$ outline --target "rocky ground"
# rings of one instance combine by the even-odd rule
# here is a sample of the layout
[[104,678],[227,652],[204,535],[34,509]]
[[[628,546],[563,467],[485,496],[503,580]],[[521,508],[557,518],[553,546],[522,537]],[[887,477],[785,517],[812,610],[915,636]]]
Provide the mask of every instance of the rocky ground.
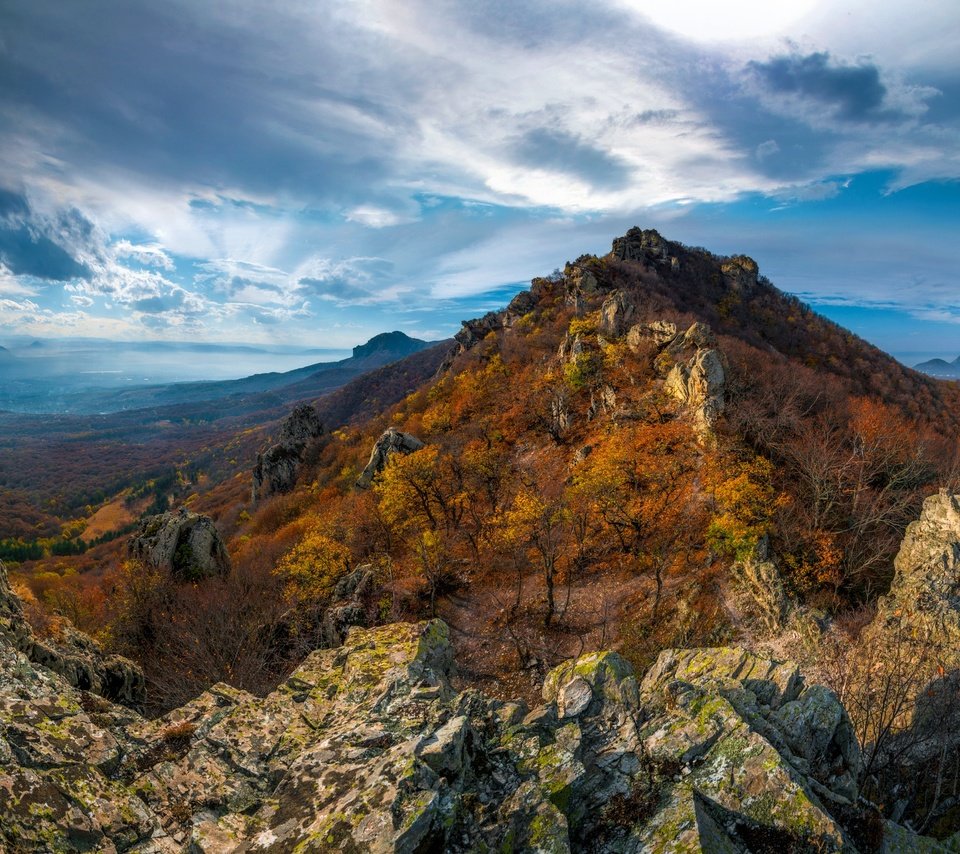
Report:
[[[858,799],[859,748],[846,712],[829,689],[806,683],[795,665],[761,659],[736,648],[665,651],[642,679],[614,652],[591,653],[552,670],[543,684],[543,704],[533,709],[450,688],[454,662],[445,624],[439,621],[351,630],[342,648],[314,652],[276,691],[262,699],[221,684],[157,721],[75,686],[27,656],[26,630],[14,608],[8,608],[0,638],[0,840],[7,851],[199,852],[280,851],[422,852],[435,851],[640,852],[885,851],[954,850],[886,822]],[[3,576],[3,600],[16,604]]]
[[[797,666],[734,648],[666,650],[642,677],[615,652],[593,652],[551,670],[535,708],[452,688],[455,665],[447,628],[441,620],[349,630],[340,647],[313,652],[275,692],[260,698],[220,683],[161,719],[147,721],[135,709],[143,699],[143,675],[126,659],[104,655],[94,642],[67,627],[57,641],[36,638],[0,566],[0,850],[11,852],[410,852],[689,852],[960,851],[960,838],[936,842],[886,820],[861,794],[861,749],[846,711],[829,689],[806,683]],[[960,551],[960,501],[943,491],[927,500],[921,518],[907,531],[893,586],[869,632],[881,643],[890,620],[909,621],[911,639],[949,630],[957,623],[956,573]],[[922,770],[932,737],[912,740],[909,760]]]

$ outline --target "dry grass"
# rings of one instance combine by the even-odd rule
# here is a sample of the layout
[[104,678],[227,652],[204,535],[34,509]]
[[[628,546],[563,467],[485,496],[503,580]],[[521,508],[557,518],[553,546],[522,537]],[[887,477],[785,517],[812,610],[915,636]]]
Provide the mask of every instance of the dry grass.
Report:
[[87,519],[85,528],[82,534],[83,539],[89,542],[99,537],[117,530],[133,522],[149,502],[148,498],[140,502],[141,506],[133,508],[128,507],[125,502],[126,493],[123,493],[114,500],[103,506]]

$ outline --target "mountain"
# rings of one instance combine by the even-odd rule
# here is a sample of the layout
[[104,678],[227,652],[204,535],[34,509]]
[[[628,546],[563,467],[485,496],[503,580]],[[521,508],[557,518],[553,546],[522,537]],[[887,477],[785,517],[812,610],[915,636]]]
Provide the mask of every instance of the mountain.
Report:
[[[298,383],[303,396],[317,396],[339,387],[360,374],[428,347],[431,343],[409,337],[400,331],[376,336],[368,342],[355,348],[353,356],[338,361],[315,363],[289,371],[261,373],[235,380],[183,382],[137,386],[123,390],[88,388],[78,391],[55,380],[42,380],[33,376],[21,376],[30,366],[18,366],[20,372],[10,377],[0,393],[0,406],[26,412],[103,413],[209,402],[268,392],[278,392],[280,401],[294,400],[282,390]],[[191,345],[166,342],[147,342],[146,352],[173,350],[177,352],[189,350]],[[196,352],[205,352],[204,345],[192,345]],[[208,345],[219,353],[224,349],[219,345]]]
[[915,369],[932,376],[942,378],[960,378],[960,356],[951,362],[940,358],[935,358],[915,365]]
[[[652,850],[939,850],[902,823],[948,838],[960,825],[944,781],[960,761],[954,579],[960,550],[960,497],[949,492],[960,466],[960,386],[915,372],[775,287],[747,255],[719,256],[635,227],[615,240],[605,256],[582,255],[520,293],[503,309],[466,322],[454,339],[361,376],[294,414],[325,425],[296,446],[295,474],[276,493],[252,495],[252,476],[290,430],[281,396],[324,384],[324,373],[276,389],[183,407],[184,423],[270,398],[276,406],[224,418],[186,450],[181,434],[164,449],[172,470],[137,484],[129,504],[148,516],[184,505],[216,526],[229,553],[231,572],[195,583],[137,565],[119,540],[73,555],[87,518],[60,517],[59,537],[7,545],[25,558],[14,581],[77,622],[143,668],[149,714],[161,716],[138,771],[151,774],[153,737],[179,745],[147,797],[150,815],[199,849],[228,850],[253,838],[285,850],[320,832],[342,848],[396,850]],[[104,456],[74,421],[61,437],[64,461],[48,471],[47,509],[64,505],[64,483]],[[35,448],[5,471],[28,482],[43,451]],[[237,773],[251,794],[234,807]],[[365,812],[343,822],[344,809],[361,802]],[[323,790],[328,802],[298,796]]]

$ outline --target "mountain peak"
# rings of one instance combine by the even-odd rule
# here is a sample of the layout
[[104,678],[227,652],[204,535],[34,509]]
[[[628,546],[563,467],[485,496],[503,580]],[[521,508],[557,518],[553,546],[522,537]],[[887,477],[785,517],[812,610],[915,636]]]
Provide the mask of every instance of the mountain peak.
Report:
[[353,347],[353,358],[364,358],[377,353],[389,352],[398,356],[407,355],[418,351],[427,346],[428,342],[411,337],[400,331],[392,331],[378,334],[363,344]]

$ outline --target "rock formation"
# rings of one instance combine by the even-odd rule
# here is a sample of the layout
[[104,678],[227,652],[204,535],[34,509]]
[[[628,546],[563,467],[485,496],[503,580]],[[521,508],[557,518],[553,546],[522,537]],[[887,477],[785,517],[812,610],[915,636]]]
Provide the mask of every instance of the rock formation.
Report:
[[626,338],[627,346],[634,352],[639,352],[648,343],[659,350],[677,338],[678,331],[676,324],[668,321],[658,320],[645,323],[635,324],[628,330]]
[[308,444],[321,436],[323,429],[317,410],[311,405],[302,405],[295,408],[281,424],[278,441],[264,452],[258,454],[253,476],[252,498],[254,502],[270,494],[288,492],[295,486],[303,456]]
[[374,587],[375,573],[371,564],[365,564],[360,566],[339,580],[334,588],[332,602],[324,611],[321,622],[321,632],[324,645],[332,647],[342,644],[350,628],[366,625],[367,615],[363,598],[369,595]]
[[170,571],[175,578],[182,581],[197,581],[212,576],[229,574],[230,570],[230,560],[224,543],[211,517],[191,512],[183,507],[178,510],[148,517],[141,521],[138,531],[129,539],[128,550],[131,557],[142,561],[150,566]]
[[912,628],[925,635],[949,636],[950,640],[946,645],[955,648],[960,665],[960,496],[941,489],[938,494],[926,497],[920,517],[908,526],[899,552],[894,563],[896,572],[889,594],[881,603],[879,618],[886,619],[895,614],[908,615]]
[[[725,406],[726,368],[722,353],[715,346],[712,334],[705,324],[695,323],[684,333],[665,346],[664,351],[677,360],[665,379],[665,389],[683,406],[690,410],[696,429],[704,436],[708,435]],[[691,353],[688,359],[684,360],[686,353]]]
[[637,227],[631,227],[624,236],[613,239],[611,255],[621,260],[632,261],[650,261],[659,262],[668,260],[670,248],[670,244],[654,229],[644,230]]
[[600,312],[600,320],[598,326],[599,334],[611,337],[619,337],[626,333],[629,327],[630,321],[636,312],[636,306],[630,296],[622,291],[617,291],[606,298],[602,304]]
[[[21,852],[135,852],[139,854],[318,851],[410,852],[439,851],[638,852],[873,851],[860,842],[863,824],[857,781],[861,755],[847,713],[829,689],[807,685],[794,664],[763,659],[737,648],[663,651],[641,681],[623,658],[612,652],[592,652],[549,671],[543,686],[543,704],[534,708],[452,688],[453,656],[446,626],[440,621],[350,630],[340,648],[314,652],[270,695],[260,698],[220,683],[161,719],[151,720],[72,686],[64,677],[29,660],[20,648],[24,629],[18,600],[4,583],[0,647],[0,849]],[[949,850],[887,822],[881,850]],[[342,591],[357,596],[366,576],[359,570]]]
[[[56,640],[38,638],[25,620],[21,601],[12,591],[5,568],[0,561],[0,655],[5,655],[12,661],[13,652],[18,652],[28,661],[56,674],[68,685],[129,706],[137,707],[143,704],[145,697],[145,680],[141,669],[128,659],[114,655],[106,655],[95,641],[66,624],[58,628]],[[3,702],[4,683],[0,680],[0,703]],[[5,752],[0,744],[0,765]]]
[[738,255],[731,258],[721,264],[721,271],[727,284],[731,289],[740,293],[745,296],[752,294],[757,289],[759,268],[756,262],[748,256]]
[[390,457],[396,453],[408,454],[424,447],[424,443],[411,434],[404,433],[392,427],[386,430],[376,441],[367,465],[356,482],[357,487],[369,488],[375,478],[385,467]]

